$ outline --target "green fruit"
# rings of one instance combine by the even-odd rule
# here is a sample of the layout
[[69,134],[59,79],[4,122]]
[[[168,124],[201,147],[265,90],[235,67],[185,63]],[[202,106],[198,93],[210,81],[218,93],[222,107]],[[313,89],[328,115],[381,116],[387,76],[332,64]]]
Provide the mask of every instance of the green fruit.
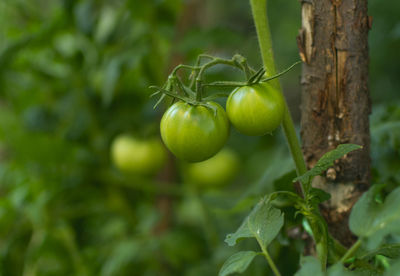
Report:
[[264,135],[273,131],[281,124],[284,115],[285,107],[284,99],[281,93],[275,88],[268,83],[260,83],[255,85],[239,87],[235,89],[228,98],[226,106],[229,119],[234,126],[240,133],[251,136],[259,136]]
[[205,160],[213,156],[223,147],[227,140],[229,132],[229,122],[224,110],[219,104],[212,102],[207,102],[216,109],[216,112],[211,108],[199,105],[194,105],[183,102],[177,102],[168,109],[163,116],[160,125],[161,137],[168,149],[178,158],[191,162],[197,162]]
[[154,138],[143,140],[137,139],[128,135],[119,135],[113,142],[111,146],[111,158],[116,167],[123,172],[145,175],[153,174],[159,171],[165,164],[167,155],[164,147],[158,138]]
[[209,159],[202,162],[196,163],[188,164],[185,171],[189,181],[197,184],[203,186],[217,186],[226,184],[233,180],[237,174],[240,166],[240,162],[238,157],[236,153],[228,148],[224,148],[214,156]]

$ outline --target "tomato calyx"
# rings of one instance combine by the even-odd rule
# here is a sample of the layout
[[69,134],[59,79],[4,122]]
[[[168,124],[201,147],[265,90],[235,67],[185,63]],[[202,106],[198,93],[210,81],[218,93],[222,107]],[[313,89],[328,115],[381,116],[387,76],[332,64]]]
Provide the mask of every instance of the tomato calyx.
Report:
[[[248,65],[246,58],[238,54],[234,55],[231,59],[225,59],[203,54],[198,56],[197,62],[194,66],[182,64],[178,65],[173,69],[166,82],[162,87],[153,86],[149,87],[157,91],[150,96],[160,95],[160,97],[154,106],[155,109],[166,97],[172,98],[172,105],[176,100],[185,102],[194,105],[201,105],[212,108],[207,102],[219,98],[224,98],[228,97],[230,93],[216,93],[209,95],[205,95],[205,88],[224,88],[250,86],[260,83],[267,82],[277,78],[283,75],[289,71],[302,61],[296,62],[286,69],[276,75],[265,77],[266,70],[263,67],[256,71]],[[208,83],[204,81],[204,77],[206,70],[218,65],[224,65],[233,67],[240,70],[244,73],[246,81],[217,81]],[[178,74],[182,70],[189,70],[191,74]],[[201,62],[206,58],[207,62]],[[182,79],[182,75],[187,77]]]
[[154,96],[160,93],[163,93],[163,95],[166,95],[171,97],[175,99],[175,100],[179,100],[187,103],[191,105],[197,106],[203,106],[208,108],[212,110],[215,117],[217,114],[217,108],[214,106],[208,103],[210,97],[207,97],[202,100],[204,101],[197,101],[197,100],[186,96],[175,94],[162,88],[156,87],[157,86],[153,86],[149,88],[157,89],[157,92],[153,93],[152,96]]

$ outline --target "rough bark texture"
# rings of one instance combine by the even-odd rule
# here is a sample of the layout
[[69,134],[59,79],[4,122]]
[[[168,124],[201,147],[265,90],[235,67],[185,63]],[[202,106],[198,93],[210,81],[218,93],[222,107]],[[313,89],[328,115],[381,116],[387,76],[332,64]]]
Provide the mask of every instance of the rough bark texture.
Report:
[[368,32],[371,26],[371,21],[367,14],[367,0],[302,0],[302,27],[299,32],[298,41],[300,55],[304,62],[301,81],[302,87],[302,108],[301,131],[304,155],[309,167],[313,167],[317,160],[326,152],[343,143],[352,143],[362,145],[363,149],[347,155],[336,163],[323,177],[316,178],[313,185],[324,189],[332,194],[331,200],[322,206],[322,213],[326,218],[332,235],[346,245],[351,244],[354,240],[347,226],[349,213],[352,206],[369,184],[370,178],[370,148],[369,125],[370,101],[368,87]]

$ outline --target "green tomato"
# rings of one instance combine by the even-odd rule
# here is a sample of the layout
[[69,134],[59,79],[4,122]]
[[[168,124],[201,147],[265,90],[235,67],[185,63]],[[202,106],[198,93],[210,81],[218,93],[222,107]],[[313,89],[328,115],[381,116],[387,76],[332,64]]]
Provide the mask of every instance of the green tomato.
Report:
[[236,176],[240,166],[240,162],[238,157],[236,153],[228,148],[224,148],[214,156],[209,159],[202,162],[196,163],[188,164],[185,171],[188,181],[192,182],[201,186],[217,186],[226,184],[230,182]]
[[181,159],[191,162],[197,162],[205,160],[216,154],[223,146],[228,138],[229,130],[229,121],[224,110],[219,104],[212,102],[207,103],[216,108],[216,115],[211,108],[199,105],[194,105],[183,102],[177,102],[166,111],[161,120],[160,127],[162,139],[169,150],[176,156]]
[[285,107],[284,99],[281,93],[275,88],[268,83],[260,83],[255,85],[239,87],[235,89],[228,98],[226,106],[229,119],[236,129],[243,134],[251,136],[259,136],[264,135],[273,131],[281,124],[284,115]]
[[161,142],[158,138],[153,138],[145,140],[140,140],[128,135],[123,134],[115,138],[111,146],[111,157],[113,162],[118,169],[123,172],[145,175],[150,175],[155,173],[161,169],[165,164],[167,158],[166,151]]

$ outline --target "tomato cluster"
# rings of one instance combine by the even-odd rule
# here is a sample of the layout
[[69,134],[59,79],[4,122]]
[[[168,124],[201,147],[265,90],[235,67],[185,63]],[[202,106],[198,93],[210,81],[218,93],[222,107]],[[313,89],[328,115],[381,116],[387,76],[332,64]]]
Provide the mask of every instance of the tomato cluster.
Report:
[[251,136],[258,136],[270,133],[274,130],[281,124],[285,108],[284,98],[278,90],[268,83],[259,83],[240,87],[233,90],[228,99],[226,104],[227,114],[223,108],[218,104],[213,102],[206,103],[215,108],[180,101],[172,105],[164,114],[161,121],[160,127],[162,139],[169,150],[176,156],[181,159],[191,162],[199,162],[207,159],[215,155],[224,145],[228,138],[229,126],[229,120],[239,132]]
[[[268,81],[283,74],[292,68],[273,76],[266,78],[264,68],[256,71],[248,66],[245,58],[239,55],[234,55],[231,60],[217,58],[206,55],[200,55],[196,66],[178,65],[169,76],[166,83],[161,87],[150,87],[158,90],[153,95],[162,94],[156,106],[167,96],[172,98],[175,102],[169,107],[162,117],[160,124],[160,131],[162,140],[167,148],[178,158],[195,164],[186,164],[186,175],[190,182],[196,182],[203,186],[227,183],[238,167],[238,159],[232,151],[226,150],[221,151],[229,137],[230,123],[242,134],[253,136],[260,136],[274,131],[282,122],[286,106],[284,99],[280,91]],[[159,139],[140,140],[131,136],[121,135],[114,140],[111,149],[111,157],[117,168],[123,172],[151,175],[155,173],[164,165],[166,158],[166,153]],[[247,78],[246,82],[227,82],[203,83],[204,70],[218,64],[229,65],[243,70]],[[226,104],[226,110],[219,104],[211,100],[218,97],[218,93],[203,99],[203,86],[224,86],[226,85],[236,87],[229,95]],[[191,69],[191,74],[187,82],[183,82],[177,74],[178,69]],[[200,58],[212,59],[201,66]]]

